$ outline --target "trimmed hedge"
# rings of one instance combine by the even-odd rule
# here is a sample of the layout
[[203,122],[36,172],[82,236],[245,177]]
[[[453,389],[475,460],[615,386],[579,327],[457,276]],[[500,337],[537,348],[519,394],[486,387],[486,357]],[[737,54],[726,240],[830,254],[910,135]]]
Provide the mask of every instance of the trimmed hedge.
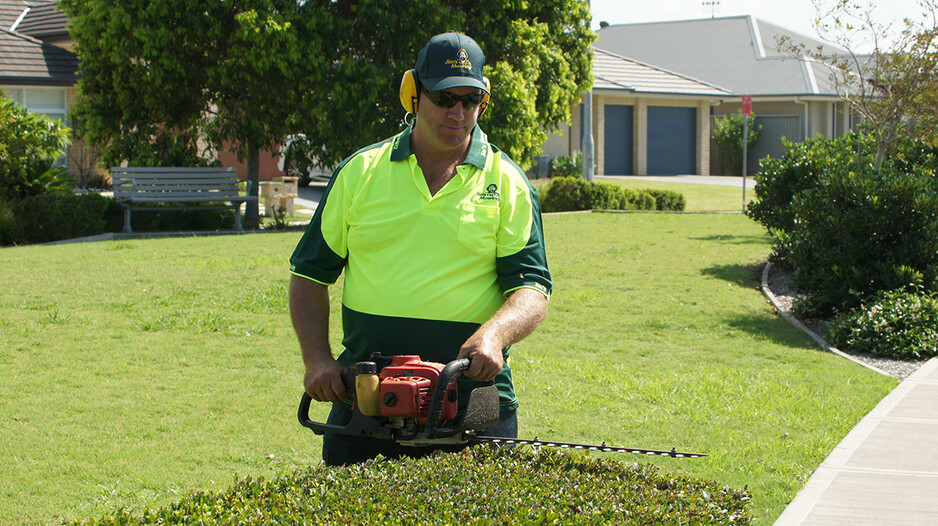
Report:
[[113,225],[122,217],[120,207],[114,200],[95,193],[81,194],[59,194],[48,193],[29,197],[12,205],[14,220],[7,225],[10,230],[7,235],[0,234],[4,244],[18,244],[43,243],[99,234],[113,230]]
[[748,493],[703,480],[660,473],[654,465],[625,464],[606,458],[595,458],[548,449],[531,451],[495,450],[482,446],[454,454],[437,454],[423,459],[379,460],[359,465],[336,468],[320,466],[301,469],[272,480],[246,478],[224,492],[199,492],[166,507],[134,516],[125,510],[95,519],[76,520],[74,524],[100,525],[133,524],[498,524],[630,524],[654,525],[751,524]]
[[[0,246],[51,242],[111,232],[121,232],[123,225],[123,209],[113,198],[91,192],[79,194],[47,193],[30,197],[14,202],[0,199]],[[150,206],[153,210],[135,211],[132,216],[133,232],[184,231],[213,231],[230,229],[234,221],[234,211],[230,209],[218,210],[187,210],[172,204],[155,204]]]
[[652,210],[683,211],[686,205],[684,196],[676,192],[660,190],[634,190],[607,183],[590,182],[580,177],[558,177],[552,179],[541,200],[542,212],[551,212],[590,210]]

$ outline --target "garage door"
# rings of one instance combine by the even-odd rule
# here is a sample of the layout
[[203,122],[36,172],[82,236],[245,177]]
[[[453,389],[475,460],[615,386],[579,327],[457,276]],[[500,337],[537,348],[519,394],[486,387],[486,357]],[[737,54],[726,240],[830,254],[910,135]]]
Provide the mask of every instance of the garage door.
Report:
[[648,106],[648,135],[647,150],[648,158],[647,167],[649,175],[672,175],[696,173],[696,126],[697,108]]
[[604,175],[633,175],[633,105],[605,105],[604,118]]

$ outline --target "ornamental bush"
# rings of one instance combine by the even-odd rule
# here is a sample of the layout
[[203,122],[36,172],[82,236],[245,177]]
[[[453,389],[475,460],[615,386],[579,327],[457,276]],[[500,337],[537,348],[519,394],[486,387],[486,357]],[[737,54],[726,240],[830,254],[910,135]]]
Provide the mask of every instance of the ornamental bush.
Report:
[[792,286],[807,295],[819,314],[850,311],[880,291],[919,287],[926,291],[938,291],[938,183],[933,175],[900,172],[893,169],[853,171],[842,169],[825,174],[823,184],[795,195],[791,210],[798,220],[796,228],[791,233],[788,260],[792,266]]
[[455,454],[437,454],[423,459],[378,460],[359,465],[334,468],[318,466],[297,470],[272,480],[246,478],[224,492],[199,492],[161,509],[150,509],[137,516],[124,509],[99,518],[74,521],[75,525],[178,524],[466,524],[631,524],[654,525],[751,524],[748,493],[709,481],[661,473],[654,465],[624,464],[605,458],[592,458],[548,449],[525,452],[478,447]]
[[559,156],[551,159],[548,172],[548,177],[578,177],[582,175],[582,152],[577,152],[571,156]]
[[[746,214],[764,226],[776,239],[793,231],[797,225],[792,205],[794,197],[803,191],[817,187],[824,175],[832,170],[842,171],[862,167],[872,168],[875,157],[875,144],[870,136],[849,134],[836,139],[818,137],[797,144],[784,140],[786,154],[780,158],[767,157],[761,160],[762,172],[756,175],[755,200],[748,205]],[[861,149],[864,153],[859,163],[857,153]]]
[[51,160],[60,154],[69,142],[67,128],[43,115],[30,113],[25,107],[14,102],[0,90],[0,197],[16,200],[46,192],[50,184],[61,185],[63,170],[51,170]]
[[938,297],[920,292],[887,291],[878,293],[873,301],[856,310],[841,315],[835,320],[829,335],[834,344],[843,348],[901,359],[924,359],[938,356]]
[[541,199],[542,211],[551,212],[586,210],[661,210],[676,211],[683,210],[687,203],[682,194],[669,191],[634,190],[607,183],[591,182],[579,177],[558,177],[551,180]]

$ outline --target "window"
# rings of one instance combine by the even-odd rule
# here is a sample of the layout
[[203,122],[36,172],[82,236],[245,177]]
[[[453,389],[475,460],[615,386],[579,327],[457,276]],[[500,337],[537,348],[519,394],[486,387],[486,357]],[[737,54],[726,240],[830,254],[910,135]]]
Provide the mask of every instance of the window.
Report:
[[[15,102],[24,106],[32,113],[42,114],[53,120],[67,124],[67,95],[66,88],[52,87],[44,87],[0,86],[4,90],[5,94]],[[62,167],[66,166],[67,156],[64,152],[56,161],[56,166]]]

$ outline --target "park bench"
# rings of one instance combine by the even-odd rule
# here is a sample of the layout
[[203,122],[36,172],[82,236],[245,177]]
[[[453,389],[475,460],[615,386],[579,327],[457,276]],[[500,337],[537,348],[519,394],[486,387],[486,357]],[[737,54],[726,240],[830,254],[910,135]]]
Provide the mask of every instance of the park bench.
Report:
[[240,196],[237,174],[233,167],[111,167],[111,173],[114,196],[117,201],[124,209],[124,221],[123,232],[131,233],[131,210],[159,210],[160,208],[146,206],[161,203],[172,203],[184,208],[195,209],[221,209],[232,208],[235,212],[234,230],[242,232],[241,215],[241,204],[247,201],[257,201],[257,196]]

